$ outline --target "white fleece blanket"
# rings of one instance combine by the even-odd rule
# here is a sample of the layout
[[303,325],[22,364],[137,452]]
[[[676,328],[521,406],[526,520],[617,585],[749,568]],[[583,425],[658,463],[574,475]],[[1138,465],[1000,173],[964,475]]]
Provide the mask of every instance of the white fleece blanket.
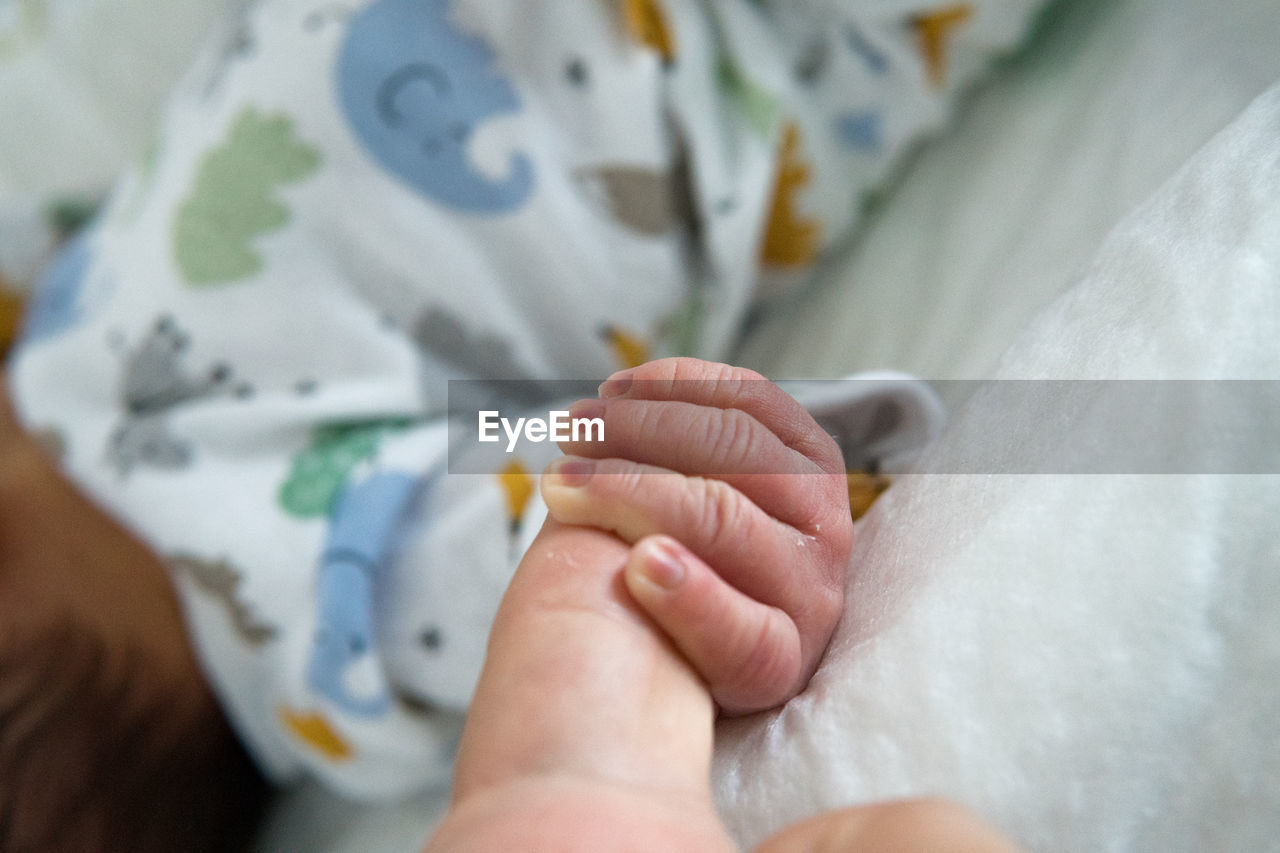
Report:
[[47,214],[59,204],[97,202],[130,162],[141,155],[153,135],[157,113],[177,78],[220,16],[245,0],[183,0],[177,3],[148,0],[0,0],[0,280],[17,289],[28,288],[53,249],[56,235]]
[[[946,793],[974,806],[1035,850],[1248,851],[1280,849],[1280,478],[1265,476],[923,475],[900,481],[861,526],[850,611],[812,689],[782,712],[724,726],[715,772],[722,812],[744,842],[821,808],[901,794]],[[773,376],[838,375],[889,366],[931,377],[1280,377],[1279,99],[1273,91],[1116,231],[1111,229],[1280,73],[1280,11],[1272,0],[1069,0],[1025,58],[974,99],[955,131],[920,157],[852,254],[829,272],[826,292],[768,319],[743,356]],[[0,119],[0,225],[57,193],[94,190],[141,150],[156,104],[209,21],[234,0],[25,0],[0,2]],[[379,808],[358,808],[311,789],[286,800],[263,835],[263,852],[408,853],[418,848],[444,804],[446,791]],[[36,263],[44,245],[19,234],[17,267]],[[984,413],[958,414],[951,442]],[[944,443],[934,453],[935,469],[956,447]]]
[[[1254,851],[1278,848],[1280,813],[1280,475],[1021,475],[996,472],[985,475],[918,475],[900,479],[861,524],[851,577],[849,609],[827,658],[807,693],[776,713],[723,726],[715,776],[725,817],[746,843],[818,809],[903,795],[940,794],[961,799],[1034,850]],[[1280,379],[1280,90],[1279,85],[1265,94],[1110,234],[1087,276],[1039,315],[1000,360],[998,379]],[[971,397],[923,467],[938,471],[969,448],[970,424],[985,421],[995,385]],[[1071,435],[1072,414],[1011,410],[1002,420],[1000,442],[1020,447],[1050,428]],[[1226,429],[1217,437],[1226,459],[1258,471],[1257,449]],[[1280,422],[1273,409],[1244,407],[1240,418],[1268,417],[1273,449],[1280,444]],[[1175,452],[1191,426],[1185,421],[1162,425]]]
[[[714,776],[723,815],[745,844],[820,809],[898,796],[941,794],[966,802],[1035,851],[1254,851],[1273,849],[1280,834],[1280,616],[1280,475],[997,474],[922,474],[901,478],[860,524],[846,617],[810,690],[780,711],[722,725]],[[994,372],[998,379],[1280,379],[1280,94],[1279,85],[1263,96],[1110,234],[1088,275],[1031,322]],[[412,850],[440,805],[437,800],[377,812],[295,809],[290,841],[328,836],[334,850]],[[990,390],[973,394],[921,467],[937,470],[968,449],[969,426],[985,421]],[[998,440],[1021,446],[1044,434],[1043,413],[1010,411]],[[1259,466],[1254,447],[1223,435],[1224,460]],[[1172,424],[1159,438],[1176,448],[1186,425]],[[1054,420],[1060,435],[1073,433],[1070,416]]]
[[[1036,851],[1260,851],[1280,848],[1280,477],[1260,475],[934,475],[898,481],[860,528],[848,613],[823,667],[808,692],[781,712],[723,725],[714,778],[722,813],[744,843],[815,811],[888,796],[936,793],[969,803]],[[830,271],[825,291],[767,320],[743,355],[771,376],[838,375],[893,366],[932,378],[1280,377],[1280,94],[1273,92],[1232,123],[1250,100],[1280,76],[1280,13],[1273,0],[1071,0],[1026,57],[975,98],[955,131],[920,157],[853,253]],[[285,802],[264,835],[262,851],[415,851],[444,807],[443,792],[373,810],[350,807],[311,788]],[[986,411],[978,394],[925,465],[940,471]],[[1035,438],[1037,423],[1025,417],[1007,423],[1008,435]]]

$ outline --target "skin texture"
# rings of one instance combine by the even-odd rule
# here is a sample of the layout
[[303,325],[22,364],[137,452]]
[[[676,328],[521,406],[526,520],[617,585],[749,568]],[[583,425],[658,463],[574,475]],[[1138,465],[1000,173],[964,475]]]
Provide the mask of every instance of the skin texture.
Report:
[[[244,848],[267,796],[265,787],[231,734],[192,654],[165,566],[151,552],[72,488],[0,404],[0,849],[13,853],[97,853],[101,851],[232,851]],[[711,568],[671,540],[650,535],[633,545],[612,532],[550,520],[519,567],[492,630],[490,650],[463,738],[451,808],[428,850],[726,851],[736,849],[714,812],[708,780],[716,705],[702,672],[671,639],[701,637],[704,665],[716,661],[715,635],[699,635],[681,621],[701,613],[729,624],[752,609],[731,598],[723,612]],[[786,830],[760,848],[767,851],[834,850],[1010,851],[1014,848],[966,812],[950,804],[929,801],[868,807],[823,815]],[[673,595],[646,588],[670,569],[674,557],[686,580]],[[736,641],[726,632],[724,647],[733,655]],[[791,625],[808,624],[799,609]],[[786,582],[760,589],[788,591]]]
[[[845,495],[843,472],[827,455],[826,436],[755,379],[719,365],[683,361],[639,368],[701,379],[642,393],[636,382],[602,387],[602,395],[617,401],[619,386],[632,395],[632,412],[608,416],[606,434],[619,422],[628,443],[599,451],[590,478],[561,462],[543,482],[551,516],[519,566],[491,631],[488,655],[462,738],[451,809],[426,848],[429,853],[501,850],[612,851],[728,851],[737,849],[713,811],[709,781],[717,679],[745,703],[800,690],[810,671],[804,636],[824,646],[831,630],[824,619],[805,618],[826,604],[831,584],[820,582],[840,555],[848,559],[848,535],[836,525],[827,532],[836,541],[801,552],[800,568],[766,561],[731,542],[718,551],[715,519],[755,517],[745,541],[766,546],[795,532],[792,524],[834,524],[815,503]],[[821,815],[784,830],[760,845],[760,851],[918,851],[932,853],[1009,853],[1017,848],[970,813],[946,801],[922,800],[859,807]],[[793,464],[818,484],[806,489],[779,489],[730,471],[733,486],[706,487],[683,471],[680,458],[718,465],[800,447]],[[747,424],[745,446],[720,440],[729,411],[747,412],[762,429]],[[685,440],[668,440],[654,423],[674,418]],[[764,693],[752,694],[749,677],[772,679]],[[697,550],[726,568],[734,582],[721,578]],[[667,472],[637,476],[637,465],[657,465]],[[665,525],[691,547],[652,531]],[[650,427],[625,433],[627,416]],[[756,601],[753,592],[773,596],[782,606]],[[779,576],[791,570],[803,576],[800,584]],[[713,507],[737,503],[733,516]],[[689,448],[690,438],[705,438],[703,446]],[[748,561],[748,570],[732,565],[734,558]],[[627,460],[606,455],[626,449]]]
[[605,440],[571,442],[561,446],[569,456],[550,467],[541,488],[550,513],[558,522],[601,528],[646,551],[652,571],[629,571],[625,578],[632,595],[707,681],[722,713],[744,714],[780,705],[800,691],[812,676],[843,609],[843,588],[853,536],[844,465],[836,444],[798,403],[774,384],[745,369],[684,358],[660,360],[613,376],[601,386],[601,399],[580,402],[571,409],[572,416],[603,419]]
[[609,533],[548,522],[512,582],[491,632],[490,651],[466,727],[455,776],[453,808],[427,850],[538,849],[542,842],[563,850],[635,849],[732,850],[732,845],[714,816],[707,787],[714,707],[696,675],[650,625],[620,582],[629,547]]
[[[492,630],[489,653],[464,732],[451,807],[426,849],[430,853],[506,850],[607,851],[715,853],[737,849],[713,809],[709,778],[715,708],[704,682],[633,600],[624,578],[641,569],[646,553],[601,530],[563,525],[551,519],[546,524],[519,567]],[[824,814],[783,830],[757,848],[765,853],[860,851],[939,853],[1016,853],[1017,848],[969,812],[946,801],[920,800],[860,807]]]

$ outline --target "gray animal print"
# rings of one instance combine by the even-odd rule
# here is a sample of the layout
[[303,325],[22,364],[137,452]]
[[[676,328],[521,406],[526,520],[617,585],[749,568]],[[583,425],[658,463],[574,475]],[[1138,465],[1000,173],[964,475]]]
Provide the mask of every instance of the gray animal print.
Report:
[[700,227],[688,145],[677,132],[677,147],[674,160],[667,169],[661,170],[639,165],[617,163],[577,168],[573,174],[578,186],[593,203],[618,223],[642,235],[659,237],[674,229],[686,229],[692,245],[696,245]]
[[510,343],[497,335],[465,328],[455,316],[437,306],[426,310],[418,319],[412,331],[413,338],[423,353],[450,369],[454,378],[503,379],[522,380],[530,378],[525,368],[511,351]]
[[126,353],[120,395],[125,414],[123,422],[113,431],[107,451],[109,460],[121,475],[126,475],[140,465],[164,469],[182,469],[190,466],[193,455],[192,446],[169,433],[168,416],[175,408],[185,403],[226,393],[247,391],[245,387],[233,388],[229,366],[219,363],[200,374],[187,373],[181,361],[189,343],[187,336],[170,316],[161,316],[138,348]]
[[595,203],[623,225],[644,235],[659,236],[670,230],[677,218],[672,177],[668,173],[637,166],[612,164],[604,166],[578,169],[574,174],[579,184]]
[[247,646],[257,648],[276,638],[278,631],[276,627],[258,619],[247,604],[239,597],[238,592],[242,582],[242,575],[225,560],[210,560],[186,554],[176,554],[168,560],[174,571],[186,574],[201,590],[223,606],[229,617],[233,628]]
[[[457,385],[448,390],[448,411],[455,413],[505,406],[534,406],[553,398],[559,388],[555,384],[535,380],[514,352],[509,341],[493,333],[465,327],[454,315],[439,307],[431,307],[418,317],[410,332],[420,352],[424,385],[429,400],[444,401],[447,379],[488,380],[483,384],[473,382]],[[431,410],[430,414],[439,414],[444,407]]]

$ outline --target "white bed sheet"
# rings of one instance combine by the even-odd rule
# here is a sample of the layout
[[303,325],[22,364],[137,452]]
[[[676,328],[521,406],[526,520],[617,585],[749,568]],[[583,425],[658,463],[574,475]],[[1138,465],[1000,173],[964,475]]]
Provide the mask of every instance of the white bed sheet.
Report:
[[[879,571],[859,576],[849,620],[812,693],[785,713],[725,727],[715,774],[720,800],[729,825],[747,842],[808,811],[875,796],[939,791],[967,800],[1040,849],[1167,850],[1276,850],[1280,827],[1276,622],[1280,541],[1264,534],[1276,525],[1276,483],[1268,477],[956,479],[922,479],[895,489],[864,527],[859,553]],[[741,357],[772,376],[838,376],[860,369],[895,368],[936,379],[992,376],[1020,332],[1034,330],[1004,363],[1005,374],[1083,368],[1066,353],[1038,352],[1037,330],[1067,328],[1073,307],[1107,304],[1099,295],[1052,303],[1086,273],[1109,231],[1280,75],[1280,9],[1274,0],[1065,0],[1045,31],[968,104],[955,129],[917,157],[851,252],[831,264],[812,293],[763,320]],[[0,7],[0,116],[16,116],[0,134],[0,226],[60,193],[94,190],[139,154],[163,94],[215,17],[243,0],[43,0]],[[259,846],[262,852],[375,853],[416,850],[443,809],[447,791],[431,791],[403,803],[361,808],[309,787],[288,797],[274,812]],[[11,12],[20,7],[48,10],[40,38],[15,41]],[[1183,371],[1215,364],[1168,349],[1146,368]],[[1250,326],[1235,312],[1235,329],[1265,342],[1261,301]],[[1053,547],[1028,548],[1033,531],[1050,531]],[[1262,253],[1243,260],[1260,275],[1271,261]],[[1099,610],[1100,589],[1114,606]]]
[[[814,810],[895,796],[940,794],[967,802],[1032,850],[1250,851],[1280,849],[1280,682],[1280,531],[1280,477],[1273,475],[1014,475],[994,472],[984,476],[922,475],[902,479],[863,522],[855,555],[849,612],[811,689],[780,713],[722,726],[715,772],[718,798],[730,827],[747,844]],[[822,290],[765,325],[749,349],[770,375],[844,372],[889,365],[933,377],[1280,378],[1280,88],[1239,111],[1280,77],[1280,9],[1273,2],[1072,3],[1036,52],[975,101],[956,134],[922,156],[858,250],[832,271]],[[933,452],[934,462],[962,455],[993,394],[977,393]],[[1011,413],[997,439],[1013,448],[1042,439],[1044,421]],[[1190,407],[1164,434],[1187,434],[1204,413]],[[1280,419],[1270,410],[1268,427],[1280,437]]]
[[[1213,574],[1226,558],[1251,567],[1280,561],[1280,544],[1254,533],[1268,529],[1277,486],[1271,478],[1110,478],[1097,490],[1080,478],[952,478],[894,489],[864,528],[860,554],[881,572],[862,573],[841,639],[809,695],[782,714],[730,724],[722,734],[715,778],[725,818],[745,842],[808,811],[875,796],[935,792],[970,801],[1038,849],[1191,850],[1212,839],[1231,849],[1266,849],[1280,829],[1253,809],[1276,801],[1274,733],[1261,728],[1280,713],[1275,692],[1256,668],[1275,662],[1277,637],[1260,620],[1280,592],[1272,574]],[[771,376],[838,376],[860,369],[898,368],[932,378],[991,377],[1007,349],[1037,314],[1084,275],[1109,231],[1280,75],[1280,11],[1272,0],[1069,0],[1034,44],[973,99],[956,130],[921,154],[851,253],[830,267],[813,293],[764,320],[742,355]],[[443,791],[393,806],[356,809],[311,788],[282,803],[263,837],[262,851],[411,851],[441,812]],[[1252,736],[1262,757],[1238,775],[1214,757],[1238,758]],[[1230,631],[1187,633],[1177,619],[1220,620]],[[1026,364],[1067,371],[1074,362],[1042,353]],[[1217,679],[1222,695],[1206,695],[1203,679],[1183,696],[1190,673]],[[1051,531],[1054,549],[1027,552],[1036,531]],[[1210,828],[1239,820],[1242,834],[1213,836]],[[1163,647],[1170,650],[1147,668],[1140,653]],[[1102,594],[1121,599],[1116,609],[1096,609]],[[1030,696],[1017,685],[1027,678],[1044,691]],[[1079,719],[1092,702],[1109,712]],[[1131,583],[1114,581],[1124,568],[1135,568]],[[1186,776],[1198,760],[1211,770]],[[1188,550],[1207,559],[1178,562]],[[1231,642],[1249,653],[1231,656]]]
[[11,0],[0,4],[0,115],[6,118],[0,137],[0,200],[10,203],[28,197],[44,198],[107,189],[152,137],[158,112],[179,74],[187,67],[212,26],[229,9],[244,0],[184,0],[178,4],[145,0]]
[[[1280,833],[1280,679],[1280,384],[1280,278],[1280,90],[1265,93],[1108,235],[1087,275],[1029,323],[995,369],[997,380],[1075,379],[1069,394],[1024,408],[1007,405],[1010,391],[1061,389],[1055,382],[993,381],[975,391],[919,466],[934,473],[993,450],[976,474],[919,473],[901,477],[861,523],[853,559],[846,616],[810,689],[780,712],[721,726],[715,777],[725,816],[740,837],[750,842],[816,809],[901,796],[942,795],[966,802],[1034,851],[1240,851],[1274,850]],[[1097,473],[1027,474],[1026,462],[1063,465],[1100,449],[1111,454]],[[1133,443],[1107,446],[1134,424]],[[1129,467],[1154,461],[1165,474]]]
[[850,253],[834,262],[808,297],[771,313],[746,345],[740,360],[773,376],[842,376],[862,369],[895,368],[933,379],[985,378],[1013,339],[1035,313],[1082,275],[1105,235],[1123,215],[1145,199],[1195,151],[1280,75],[1280,9],[1273,0],[1064,0],[1050,16],[1038,37],[962,110],[956,128],[924,150]]
[[242,0],[0,0],[0,280],[13,288],[28,288],[54,249],[56,236],[46,220],[49,209],[62,201],[88,202],[101,197],[126,167],[140,157],[153,136],[158,115],[175,81],[190,63],[212,27]]

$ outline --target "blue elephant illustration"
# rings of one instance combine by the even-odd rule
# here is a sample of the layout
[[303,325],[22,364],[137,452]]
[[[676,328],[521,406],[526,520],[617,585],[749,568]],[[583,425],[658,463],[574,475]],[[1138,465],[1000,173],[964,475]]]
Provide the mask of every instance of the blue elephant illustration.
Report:
[[490,176],[476,167],[467,148],[477,125],[492,117],[519,111],[520,103],[515,87],[497,70],[495,53],[482,38],[461,31],[451,18],[448,0],[376,0],[351,18],[338,63],[338,98],[351,127],[372,156],[390,173],[433,200],[469,213],[503,213],[520,207],[534,187],[533,163],[523,152],[512,153],[506,175]]
[[82,297],[87,276],[93,257],[89,246],[91,231],[82,232],[64,247],[38,283],[25,318],[22,333],[25,342],[33,342],[54,336],[73,327],[83,318],[84,308]]
[[378,584],[406,515],[421,492],[423,482],[418,478],[401,472],[382,472],[348,485],[335,502],[318,578],[318,625],[308,669],[309,686],[340,709],[355,716],[373,718],[387,713],[392,699],[382,670],[375,656]]

